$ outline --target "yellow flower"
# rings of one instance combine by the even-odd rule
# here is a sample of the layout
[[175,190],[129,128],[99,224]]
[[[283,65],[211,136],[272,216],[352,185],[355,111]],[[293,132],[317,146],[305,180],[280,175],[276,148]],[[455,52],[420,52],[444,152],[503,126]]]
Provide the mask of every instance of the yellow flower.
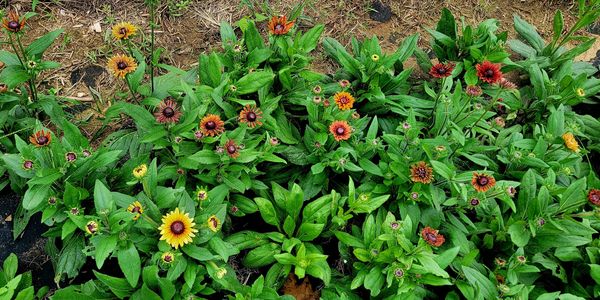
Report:
[[146,164],[142,164],[133,169],[132,173],[133,175],[136,179],[140,179],[146,176],[147,172],[147,166]]
[[218,279],[222,279],[227,273],[227,269],[223,268],[219,268],[216,272],[216,276]]
[[576,91],[576,92],[579,97],[583,97],[587,94],[585,94],[585,90],[582,88],[578,88]]
[[161,236],[160,240],[165,240],[170,245],[176,249],[186,244],[190,243],[198,230],[194,228],[195,224],[191,218],[190,218],[188,213],[180,212],[178,207],[175,210],[168,213],[162,218],[162,224],[159,228]]
[[117,54],[109,59],[107,65],[108,69],[117,77],[121,78],[125,78],[126,75],[135,71],[137,67],[137,64],[133,58],[127,55]]
[[211,231],[216,232],[219,230],[221,222],[217,217],[216,215],[213,215],[209,217],[207,221],[208,226]]
[[575,152],[579,152],[580,151],[579,146],[573,134],[569,132],[566,133],[562,135],[562,137],[567,148]]
[[98,231],[99,226],[98,226],[97,222],[93,221],[89,221],[86,225],[85,228],[86,232],[91,235],[93,235],[97,233]]
[[128,206],[127,211],[128,211],[133,214],[134,214],[133,219],[134,220],[138,220],[144,210],[141,203],[138,201],[136,201],[134,202]]
[[136,34],[137,29],[135,26],[128,22],[122,22],[117,24],[112,27],[112,33],[114,38],[118,40],[128,39],[130,37]]
[[163,263],[168,264],[172,264],[170,263],[174,262],[175,256],[174,257],[173,253],[166,251],[168,252],[164,252],[161,257]]
[[380,58],[379,55],[375,54],[374,53],[371,57],[372,61],[377,62],[379,59]]

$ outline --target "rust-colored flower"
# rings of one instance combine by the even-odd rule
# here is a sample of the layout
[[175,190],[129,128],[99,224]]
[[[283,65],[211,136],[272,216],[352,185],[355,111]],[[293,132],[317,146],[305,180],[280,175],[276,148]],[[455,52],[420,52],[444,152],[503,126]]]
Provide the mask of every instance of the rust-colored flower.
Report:
[[411,180],[414,182],[419,182],[424,184],[428,184],[432,182],[434,178],[433,171],[433,170],[427,163],[423,161],[419,161],[411,166],[410,170],[411,174]]
[[20,31],[24,28],[25,24],[25,18],[20,18],[18,14],[14,11],[10,11],[7,16],[3,19],[3,27],[7,30],[11,32],[16,33]]
[[174,101],[170,100],[164,100],[160,102],[154,115],[158,123],[178,123],[179,119],[182,114],[177,105]]
[[240,155],[239,151],[239,147],[235,142],[234,140],[230,139],[229,139],[225,145],[224,148],[226,150],[227,156],[228,154],[231,158],[235,159]]
[[443,235],[439,234],[439,231],[427,226],[421,231],[421,235],[424,240],[429,244],[432,246],[437,247],[441,246],[445,241],[445,237]]
[[335,141],[347,140],[350,138],[352,129],[346,121],[335,121],[330,125],[329,129],[330,133],[334,136]]
[[488,61],[484,61],[483,63],[476,65],[477,75],[482,81],[492,84],[499,82],[503,78],[503,74],[500,70],[500,65],[492,63]]
[[137,67],[137,64],[133,58],[129,56],[121,54],[117,54],[109,59],[107,65],[108,69],[117,77],[121,78],[125,78],[126,75],[131,73],[135,71]]
[[340,110],[348,110],[352,108],[355,100],[353,96],[350,93],[346,92],[340,92],[334,95],[334,100]]
[[472,97],[477,97],[481,95],[482,94],[482,90],[481,87],[472,85],[468,85],[466,89],[466,94]]
[[449,62],[449,63],[442,64],[444,63],[439,63],[435,65],[432,66],[429,73],[430,75],[436,78],[444,78],[450,76],[455,66],[454,64]]
[[224,132],[224,123],[221,119],[219,115],[208,114],[202,118],[199,125],[200,129],[204,136],[212,136],[210,137],[216,136]]
[[495,186],[496,181],[494,177],[493,176],[481,173],[474,172],[473,175],[472,180],[472,184],[476,191],[481,192],[485,192]]
[[578,143],[575,138],[573,134],[569,132],[563,134],[562,137],[566,147],[571,150],[575,152],[579,152],[580,150]]
[[51,135],[50,131],[47,132],[43,130],[41,130],[34,133],[34,134],[29,137],[29,141],[34,145],[37,147],[43,147],[48,146],[51,142]]
[[248,127],[253,128],[262,125],[261,118],[262,120],[262,112],[259,108],[254,105],[246,105],[242,111],[240,111],[239,118],[239,122],[244,123],[246,123]]
[[501,88],[508,90],[517,89],[517,85],[509,80],[503,77],[504,78],[501,78],[498,84]]
[[588,193],[588,198],[589,202],[593,204],[593,205],[600,206],[600,190],[598,189],[591,189]]
[[293,26],[294,25],[294,21],[287,21],[287,17],[285,16],[273,16],[269,23],[268,24],[269,32],[274,35],[283,35],[288,33]]
[[122,40],[127,39],[132,36],[136,34],[137,28],[132,24],[128,22],[122,22],[117,24],[112,27],[112,31],[113,37],[117,40]]

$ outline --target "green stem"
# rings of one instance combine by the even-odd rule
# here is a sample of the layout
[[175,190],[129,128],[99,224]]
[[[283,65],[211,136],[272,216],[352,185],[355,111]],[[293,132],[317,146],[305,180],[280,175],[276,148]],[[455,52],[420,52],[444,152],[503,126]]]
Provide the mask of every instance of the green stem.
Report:
[[151,5],[151,21],[150,25],[151,31],[151,52],[150,71],[151,87],[151,91],[153,94],[155,89],[154,84],[154,59],[155,37],[155,12],[156,6],[153,0],[150,5]]
[[447,77],[442,78],[441,89],[440,91],[436,96],[433,109],[432,110],[432,121],[430,126],[432,126],[429,128],[433,128],[435,125],[436,110],[439,99],[443,91]]
[[137,102],[137,99],[134,91],[133,90],[133,89],[129,80],[129,76],[128,73],[125,77],[125,80],[127,84],[129,90],[132,96],[133,100]]
[[[35,71],[32,70],[31,73],[33,76],[33,78],[30,78],[28,81],[30,87],[32,99],[34,102],[38,100],[37,93],[37,89],[35,83],[36,78]],[[19,35],[17,35],[16,38],[19,48],[23,57],[23,61],[21,61],[22,66],[27,70],[28,70],[28,66],[24,65],[24,61],[27,57],[26,58],[26,53],[22,45],[21,40]]]

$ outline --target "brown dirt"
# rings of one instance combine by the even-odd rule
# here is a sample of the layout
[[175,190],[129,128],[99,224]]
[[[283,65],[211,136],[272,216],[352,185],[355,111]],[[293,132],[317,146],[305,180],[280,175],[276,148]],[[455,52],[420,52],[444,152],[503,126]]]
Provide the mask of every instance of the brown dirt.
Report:
[[283,294],[288,295],[292,295],[298,300],[318,300],[320,297],[320,293],[314,290],[310,282],[306,276],[300,283],[295,274],[290,273],[286,281],[283,286],[282,290]]
[[[143,29],[142,34],[148,37],[149,11],[142,0],[46,0],[38,4],[37,15],[28,22],[30,40],[56,28],[64,28],[65,32],[47,53],[46,58],[60,62],[62,67],[45,74],[43,84],[48,88],[52,87],[61,95],[76,101],[91,103],[91,108],[77,115],[90,137],[102,127],[98,119],[102,117],[102,111],[116,99],[128,96],[118,92],[125,88],[123,81],[116,79],[105,71],[96,80],[98,97],[94,97],[92,92],[82,80],[71,84],[71,72],[86,66],[104,66],[108,57],[121,50],[112,39],[110,32],[111,25],[120,21],[129,21]],[[305,15],[298,20],[297,25],[304,28],[321,23],[326,25],[324,36],[336,37],[343,44],[348,44],[351,36],[362,38],[377,35],[385,51],[393,51],[403,38],[415,32],[421,33],[420,46],[427,47],[429,37],[424,28],[434,28],[443,6],[449,8],[456,17],[462,17],[466,23],[475,24],[488,18],[495,18],[500,21],[501,29],[509,31],[510,38],[515,36],[511,18],[516,13],[540,29],[543,37],[548,38],[551,33],[553,13],[560,8],[564,13],[566,27],[575,23],[576,3],[572,0],[382,0],[390,5],[393,15],[388,22],[380,23],[369,18],[371,0],[322,1],[307,0]],[[245,16],[287,14],[298,1],[271,1],[271,8],[260,5],[261,0],[243,0],[253,6],[239,4],[240,0],[225,0],[219,1],[195,0],[178,16],[170,16],[166,6],[160,6],[158,16],[157,45],[166,49],[162,57],[163,62],[185,69],[196,67],[198,55],[220,47],[219,25],[221,21],[234,22]],[[319,71],[330,73],[336,68],[319,48],[312,68]],[[31,0],[13,0],[8,4],[22,13],[31,9]],[[99,24],[102,32],[94,32],[90,27],[95,24]],[[259,26],[267,25],[263,21]]]

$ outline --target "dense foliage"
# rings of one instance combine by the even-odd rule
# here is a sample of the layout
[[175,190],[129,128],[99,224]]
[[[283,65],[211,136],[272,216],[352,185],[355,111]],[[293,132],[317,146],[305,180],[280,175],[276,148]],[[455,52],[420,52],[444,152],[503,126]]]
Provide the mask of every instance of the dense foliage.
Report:
[[[332,38],[322,38],[322,24],[303,31],[297,25],[303,6],[298,6],[287,16],[276,16],[264,23],[247,17],[234,24],[221,23],[221,50],[200,55],[198,67],[184,70],[160,63],[161,49],[148,48],[135,25],[125,22],[113,25],[114,56],[107,60],[107,70],[125,82],[131,96],[112,104],[104,113],[105,124],[134,120],[135,126],[115,131],[95,148],[63,111],[64,101],[36,89],[44,70],[59,66],[42,58],[61,31],[52,31],[28,45],[22,45],[26,18],[12,12],[4,17],[5,41],[13,51],[0,51],[0,59],[5,65],[0,74],[0,110],[3,186],[24,195],[13,235],[18,236],[32,217],[46,223],[58,288],[51,299],[280,299],[281,287],[289,276],[310,277],[323,299],[497,299],[579,299],[600,297],[600,182],[597,163],[590,159],[600,151],[600,119],[576,112],[577,104],[592,103],[600,89],[596,66],[573,59],[591,47],[593,39],[574,35],[600,17],[599,1],[580,1],[580,20],[571,28],[565,28],[561,12],[555,13],[553,40],[545,42],[531,24],[516,16],[513,23],[520,39],[511,41],[495,19],[486,20],[477,26],[459,24],[447,9],[435,29],[429,29],[435,62],[417,45],[418,35],[407,36],[395,52],[384,54],[376,37],[344,45]],[[17,275],[16,258],[9,258],[0,274],[0,298],[34,299],[30,275]],[[340,67],[334,75],[310,70],[318,46]],[[407,59],[414,56],[421,71],[408,67]],[[81,269],[93,271],[93,277],[81,279]]]

